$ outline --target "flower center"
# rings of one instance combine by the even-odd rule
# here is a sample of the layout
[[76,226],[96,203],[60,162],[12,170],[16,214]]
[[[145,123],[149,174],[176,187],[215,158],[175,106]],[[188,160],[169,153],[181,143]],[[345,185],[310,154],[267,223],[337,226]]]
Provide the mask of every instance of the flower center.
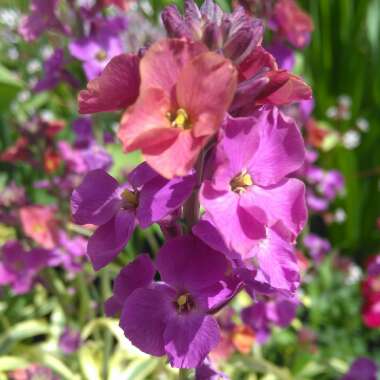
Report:
[[189,117],[185,109],[181,108],[179,108],[173,116],[173,114],[169,112],[167,113],[167,117],[171,123],[172,127],[176,128],[189,129],[191,128]]
[[178,312],[182,313],[186,312],[190,312],[195,306],[195,304],[192,298],[189,293],[182,293],[176,300],[175,305]]
[[123,207],[124,209],[135,208],[138,206],[139,198],[138,192],[136,191],[124,190],[122,194],[121,195],[123,202]]
[[240,194],[246,191],[247,188],[253,185],[252,177],[250,175],[247,171],[248,170],[243,170],[243,171],[234,177],[230,182],[230,186],[232,191],[233,191]]
[[38,234],[44,232],[45,230],[44,226],[42,224],[36,223],[37,224],[33,225],[32,229],[34,233]]
[[105,60],[106,60],[107,56],[107,52],[104,50],[103,49],[99,50],[96,54],[95,57],[97,61],[101,62]]

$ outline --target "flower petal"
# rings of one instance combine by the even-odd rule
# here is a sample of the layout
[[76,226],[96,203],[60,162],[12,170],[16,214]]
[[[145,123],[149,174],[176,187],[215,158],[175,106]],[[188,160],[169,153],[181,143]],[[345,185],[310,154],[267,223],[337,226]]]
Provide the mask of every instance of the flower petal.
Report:
[[126,337],[139,349],[151,355],[160,356],[165,354],[164,332],[167,324],[167,320],[175,314],[175,309],[172,303],[175,297],[175,292],[170,288],[163,284],[156,284],[151,288],[140,288],[135,290],[125,301],[120,321],[120,326],[123,330]]
[[170,319],[164,332],[165,350],[169,358],[170,364],[176,368],[193,368],[198,367],[212,349],[219,343],[220,333],[218,325],[216,321],[212,316],[191,313],[183,316],[179,315]]
[[161,275],[162,280],[181,291],[194,291],[211,286],[224,279],[228,267],[228,263],[223,254],[214,250],[192,235],[188,235],[176,238],[166,242],[157,255],[156,266]]
[[[280,181],[286,176],[300,168],[304,162],[305,156],[305,150],[302,137],[296,124],[290,119],[282,115],[276,107],[268,107],[256,112],[252,119],[252,123],[258,130],[260,142],[259,146],[252,158],[249,170],[253,178],[254,183],[263,186],[270,186]],[[229,128],[233,129],[238,123],[238,118],[234,124],[232,119],[232,124]],[[241,136],[240,141],[246,136]]]
[[139,194],[139,205],[137,209],[137,218],[141,227],[143,228],[147,227],[153,223],[159,221],[166,216],[180,207],[191,194],[195,185],[196,179],[194,174],[183,177],[178,177],[168,180],[160,176],[158,176],[145,184]]
[[249,190],[245,192],[241,198],[240,206],[248,213],[258,218],[263,223],[270,227],[274,227],[279,222],[290,233],[289,239],[293,240],[303,228],[307,219],[307,210],[305,200],[305,185],[298,179],[291,178],[282,182],[277,186],[269,187],[265,188],[253,185]]
[[168,94],[174,95],[173,88],[177,81],[180,73],[186,63],[200,54],[208,50],[203,44],[184,39],[164,39],[152,45],[148,50],[141,61],[140,65],[141,81],[141,92],[143,92],[148,88],[159,88],[164,90]]
[[229,107],[236,89],[237,73],[231,62],[220,55],[212,52],[208,52],[200,55],[188,63],[180,72],[176,88],[177,100],[179,107],[185,109],[188,114],[190,122],[192,125],[192,132],[195,137],[207,136],[216,132],[220,126]]
[[95,270],[98,270],[105,266],[110,262],[121,252],[128,242],[135,228],[135,214],[129,211],[120,211],[111,219],[107,223],[100,226],[91,237],[88,242],[87,253]]
[[146,287],[154,280],[155,269],[151,260],[147,254],[139,255],[137,258],[122,269],[117,276],[114,282],[113,289],[113,296],[106,301],[106,311],[107,315],[113,315],[121,310],[126,299],[135,289]]
[[90,224],[101,225],[109,221],[121,207],[121,200],[117,191],[119,187],[118,182],[104,170],[99,169],[90,172],[87,174],[79,187],[72,192],[71,205],[73,220],[78,224]]
[[87,84],[87,89],[80,92],[78,98],[79,108],[79,112],[83,114],[100,112],[113,111],[126,108],[135,102],[138,96],[140,83],[139,66],[139,59],[137,55],[127,54],[123,54],[113,58],[107,65],[102,73],[98,78],[94,79]]

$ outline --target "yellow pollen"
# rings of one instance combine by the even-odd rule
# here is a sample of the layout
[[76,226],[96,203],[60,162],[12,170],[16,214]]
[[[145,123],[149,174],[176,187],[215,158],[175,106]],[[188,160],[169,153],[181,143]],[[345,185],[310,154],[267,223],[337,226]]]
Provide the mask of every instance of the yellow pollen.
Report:
[[136,207],[138,206],[138,194],[139,193],[128,190],[124,190],[122,194],[122,199],[129,205]]
[[177,302],[178,306],[180,306],[180,307],[185,305],[187,301],[188,297],[186,294],[182,294],[182,295],[178,297]]
[[171,122],[172,127],[185,129],[189,129],[191,127],[189,123],[189,117],[185,109],[181,108],[179,108],[176,112],[174,119],[173,116],[170,112],[166,113],[168,118]]
[[246,170],[243,170],[243,171],[232,179],[230,183],[231,189],[235,192],[240,193],[244,192],[247,188],[253,185],[252,177],[250,175]]
[[105,60],[107,58],[107,54],[106,51],[102,50],[99,50],[96,54],[95,56],[96,60],[100,61],[100,62]]
[[43,225],[39,224],[35,224],[32,228],[34,233],[41,233],[45,231],[43,230],[45,230]]

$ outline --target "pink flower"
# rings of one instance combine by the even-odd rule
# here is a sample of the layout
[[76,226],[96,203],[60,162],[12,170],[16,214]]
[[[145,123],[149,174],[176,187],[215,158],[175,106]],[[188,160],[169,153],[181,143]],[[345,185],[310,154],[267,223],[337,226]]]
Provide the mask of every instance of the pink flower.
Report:
[[294,0],[279,0],[275,6],[272,19],[278,29],[279,33],[283,36],[293,45],[298,48],[303,48],[310,42],[310,33],[314,30],[313,22],[309,15],[298,6]]
[[58,229],[58,223],[55,217],[56,210],[52,207],[40,205],[24,206],[20,210],[20,217],[22,226],[24,233],[42,247],[48,249],[55,248],[57,239]]
[[237,116],[243,116],[250,115],[258,106],[266,104],[277,105],[283,105],[302,100],[310,100],[312,96],[311,88],[299,77],[285,70],[279,70],[274,57],[262,47],[258,47],[238,66],[239,76],[239,83],[233,103],[230,110],[231,113]]
[[163,176],[169,178],[187,174],[193,166],[200,151],[217,131],[223,120],[232,100],[236,85],[236,71],[230,61],[215,53],[209,52],[203,44],[191,42],[184,39],[166,39],[155,44],[150,48],[142,59],[140,65],[141,80],[140,95],[133,107],[124,114],[122,121],[119,136],[126,151],[141,150],[147,163]]
[[78,97],[79,111],[82,114],[87,114],[99,112],[114,111],[126,108],[134,103],[138,97],[140,81],[139,68],[139,60],[138,56],[130,54],[121,54],[111,59],[100,76],[90,81],[87,86],[87,89],[80,92]]

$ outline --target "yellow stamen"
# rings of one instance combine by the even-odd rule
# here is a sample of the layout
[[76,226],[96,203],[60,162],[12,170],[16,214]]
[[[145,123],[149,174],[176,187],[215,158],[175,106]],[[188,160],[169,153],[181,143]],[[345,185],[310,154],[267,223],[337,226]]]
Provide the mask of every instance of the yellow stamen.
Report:
[[166,113],[168,118],[171,122],[172,127],[186,129],[192,128],[189,122],[189,117],[185,109],[181,108],[179,108],[176,112],[176,114],[174,118],[170,112]]
[[185,305],[187,301],[188,296],[186,294],[182,294],[184,295],[179,296],[177,300],[178,307],[179,305],[180,307]]
[[99,50],[96,54],[95,56],[96,60],[100,61],[100,62],[105,60],[107,58],[107,54],[106,51],[102,50]]
[[128,206],[137,207],[138,205],[138,194],[139,193],[128,190],[124,190],[122,194],[122,199],[126,202]]
[[175,305],[178,311],[182,313],[183,312],[188,312],[192,310],[194,306],[194,303],[189,293],[185,293],[178,296],[178,298],[176,300]]
[[246,170],[243,170],[243,171],[232,179],[230,183],[231,189],[235,192],[240,193],[244,192],[247,188],[253,185],[252,177],[250,175]]
[[35,224],[32,228],[34,233],[40,233],[44,232],[45,229],[43,225],[39,224]]

